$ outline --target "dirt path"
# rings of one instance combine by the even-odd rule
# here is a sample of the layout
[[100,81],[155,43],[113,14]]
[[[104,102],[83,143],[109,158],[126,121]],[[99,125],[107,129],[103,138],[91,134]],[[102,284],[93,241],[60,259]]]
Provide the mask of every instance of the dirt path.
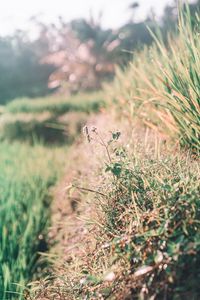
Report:
[[[98,172],[105,160],[105,149],[94,142],[89,144],[87,138],[83,134],[72,148],[69,154],[67,166],[64,178],[57,186],[54,192],[54,201],[52,207],[52,227],[49,234],[52,239],[57,241],[57,244],[54,249],[64,261],[70,261],[72,255],[80,254],[81,249],[80,245],[85,237],[88,233],[84,221],[79,218],[80,215],[88,215],[90,210],[87,206],[87,213],[84,199],[84,206],[81,198],[87,198],[87,194],[89,193],[93,194],[100,179],[98,176]],[[111,122],[111,116],[107,114],[103,114],[94,116],[88,120],[87,125],[88,129],[96,127],[101,133],[103,138],[108,139],[111,131],[113,131],[117,129],[115,124]]]

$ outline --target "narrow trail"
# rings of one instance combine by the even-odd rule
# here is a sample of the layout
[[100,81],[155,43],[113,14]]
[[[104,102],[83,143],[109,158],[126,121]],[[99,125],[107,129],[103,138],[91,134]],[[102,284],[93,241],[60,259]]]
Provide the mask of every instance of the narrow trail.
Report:
[[[90,215],[90,208],[86,207],[81,202],[83,196],[87,198],[88,193],[95,194],[96,187],[99,180],[98,175],[98,170],[101,168],[105,158],[105,151],[102,147],[98,147],[95,143],[88,143],[87,139],[82,135],[76,143],[72,147],[68,157],[68,161],[64,178],[62,180],[56,187],[54,193],[54,200],[52,206],[52,226],[49,233],[51,239],[58,241],[53,250],[58,254],[61,261],[71,261],[72,257],[77,255],[83,255],[81,245],[87,243],[88,232],[86,222],[79,218],[80,215]],[[99,129],[104,137],[109,136],[109,132],[116,129],[116,125],[111,120],[111,116],[107,114],[103,114],[99,115],[93,116],[87,122],[87,127],[94,127]]]

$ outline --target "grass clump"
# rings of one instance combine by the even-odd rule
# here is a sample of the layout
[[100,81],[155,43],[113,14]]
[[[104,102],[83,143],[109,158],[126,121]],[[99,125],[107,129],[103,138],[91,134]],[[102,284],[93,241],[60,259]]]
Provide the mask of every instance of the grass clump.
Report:
[[133,61],[125,72],[119,71],[113,86],[110,91],[111,97],[117,104],[119,110],[125,114],[130,120],[136,115],[143,120],[145,124],[155,129],[169,134],[179,139],[181,144],[200,151],[200,138],[199,134],[200,130],[200,83],[199,79],[200,67],[200,41],[199,37],[200,27],[200,18],[198,13],[193,20],[187,7],[179,12],[179,34],[175,37],[170,36],[168,40],[168,46],[165,46],[161,39],[154,36],[155,40],[155,44],[150,48],[146,48],[143,52],[135,53]]
[[39,145],[31,147],[27,145],[22,145],[15,143],[11,145],[3,142],[0,146],[0,247],[0,299],[4,300],[19,299],[24,299],[23,292],[26,284],[32,277],[37,268],[38,257],[38,251],[42,252],[46,250],[47,246],[45,239],[46,231],[49,221],[49,212],[50,198],[49,187],[54,184],[59,174],[58,168],[60,165],[58,158],[61,153],[59,149],[50,150]]

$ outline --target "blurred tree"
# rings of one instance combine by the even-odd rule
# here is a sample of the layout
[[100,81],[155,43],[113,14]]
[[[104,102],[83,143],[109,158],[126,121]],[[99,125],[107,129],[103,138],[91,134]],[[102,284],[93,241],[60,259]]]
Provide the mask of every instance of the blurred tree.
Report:
[[4,38],[0,38],[0,103],[2,104],[8,101],[18,97],[34,97],[43,96],[50,92],[47,86],[48,78],[54,69],[54,67],[50,65],[41,65],[40,61],[42,54],[37,53],[39,48],[40,43],[30,42],[26,33],[21,31],[17,31],[13,36]]
[[[45,95],[51,91],[55,90],[75,92],[81,90],[90,90],[100,88],[103,81],[112,79],[114,75],[115,65],[125,66],[132,58],[134,51],[140,49],[145,45],[150,45],[153,40],[148,30],[146,24],[153,30],[154,26],[153,13],[143,22],[136,23],[134,17],[138,6],[138,2],[133,2],[129,8],[133,13],[132,19],[126,24],[117,30],[107,29],[103,29],[100,22],[101,16],[96,20],[91,16],[90,20],[80,19],[67,23],[60,17],[57,24],[43,24],[37,17],[33,17],[32,21],[37,26],[39,34],[35,40],[31,40],[25,32],[21,31],[17,31],[12,36],[4,38],[0,38],[0,104],[17,97],[36,97]],[[175,4],[166,6],[162,19],[159,24],[160,29],[166,42],[169,30],[174,31],[176,27],[178,18]],[[200,7],[200,0],[189,5],[193,15]]]
[[129,5],[129,8],[132,12],[131,21],[129,22],[134,22],[134,21],[136,10],[139,6],[139,3],[137,2],[133,2],[133,3]]
[[49,87],[60,87],[71,92],[75,92],[81,90],[91,90],[100,88],[103,80],[108,80],[112,78],[114,74],[114,66],[117,57],[116,50],[120,43],[118,38],[118,34],[114,33],[111,29],[107,30],[102,29],[99,23],[92,19],[89,21],[82,19],[75,20],[69,23],[65,23],[60,17],[60,23],[57,27],[57,35],[60,36],[60,45],[58,49],[49,53],[43,60],[43,63],[53,63],[57,68],[57,70],[51,74],[49,82]]

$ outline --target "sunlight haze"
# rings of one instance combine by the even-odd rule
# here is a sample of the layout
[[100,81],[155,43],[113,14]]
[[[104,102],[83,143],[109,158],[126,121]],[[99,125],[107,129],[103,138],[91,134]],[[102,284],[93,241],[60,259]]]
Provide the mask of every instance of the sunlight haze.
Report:
[[[54,22],[58,16],[62,16],[67,21],[81,17],[88,18],[91,14],[95,17],[98,17],[99,13],[103,12],[102,21],[102,26],[107,27],[116,28],[127,22],[131,18],[131,13],[128,6],[133,3],[133,0],[108,0],[110,1],[102,0],[75,0],[71,1],[65,0],[50,1],[46,0],[36,0],[32,2],[24,0],[19,0],[15,1],[11,0],[4,2],[2,1],[0,8],[0,35],[10,34],[17,29],[26,29],[30,28],[30,23],[29,21],[32,16],[38,15],[42,21],[49,22]],[[136,9],[135,18],[138,20],[144,19],[152,7],[158,17],[161,15],[166,4],[172,3],[174,1],[164,0],[138,0],[140,7]]]

